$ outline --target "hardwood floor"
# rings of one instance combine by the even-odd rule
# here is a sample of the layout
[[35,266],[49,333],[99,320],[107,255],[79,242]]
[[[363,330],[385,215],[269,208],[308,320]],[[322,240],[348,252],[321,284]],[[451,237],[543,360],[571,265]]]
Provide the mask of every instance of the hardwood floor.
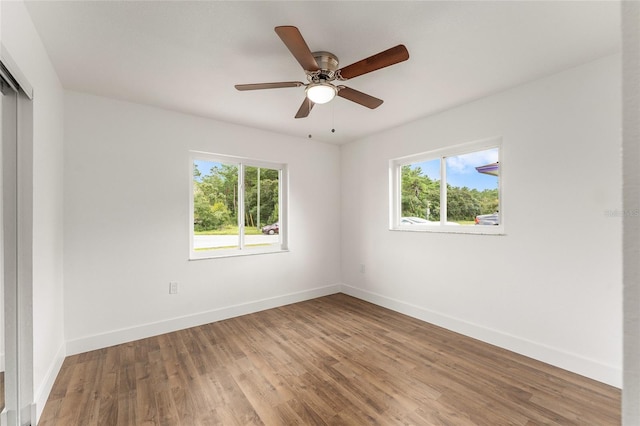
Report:
[[338,294],[69,357],[65,360],[40,420],[39,426],[142,425],[355,425],[368,424],[391,425],[620,425],[620,390],[342,294]]

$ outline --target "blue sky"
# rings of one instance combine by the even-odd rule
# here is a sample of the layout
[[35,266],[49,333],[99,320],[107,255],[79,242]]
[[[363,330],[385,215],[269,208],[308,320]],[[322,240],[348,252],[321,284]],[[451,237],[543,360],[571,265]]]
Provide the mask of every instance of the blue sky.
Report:
[[[221,163],[205,160],[193,160],[194,163],[198,168],[202,176],[208,175],[211,173],[209,173],[212,167],[217,165],[218,167],[222,167]],[[196,178],[197,181],[201,181],[202,177],[200,178]]]
[[[492,149],[454,156],[447,157],[446,161],[447,167],[447,181],[449,185],[461,187],[475,188],[480,191],[487,189],[496,189],[498,186],[498,178],[494,176],[478,173],[475,167],[493,163],[498,161],[498,148]],[[412,168],[420,166],[424,174],[435,180],[439,180],[440,176],[439,165],[439,159],[429,161],[411,164]]]

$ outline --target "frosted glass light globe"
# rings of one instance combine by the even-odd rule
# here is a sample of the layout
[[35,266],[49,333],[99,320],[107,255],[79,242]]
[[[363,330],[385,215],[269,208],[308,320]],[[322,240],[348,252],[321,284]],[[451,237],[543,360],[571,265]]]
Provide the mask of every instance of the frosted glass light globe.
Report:
[[317,83],[315,84],[311,84],[307,87],[306,91],[306,95],[310,100],[316,104],[323,104],[328,102],[332,100],[335,96],[337,92],[336,88],[332,85],[328,83]]

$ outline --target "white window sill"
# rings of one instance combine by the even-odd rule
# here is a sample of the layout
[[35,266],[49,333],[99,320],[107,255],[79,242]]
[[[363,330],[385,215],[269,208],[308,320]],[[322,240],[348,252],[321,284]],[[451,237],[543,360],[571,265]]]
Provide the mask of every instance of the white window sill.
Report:
[[251,256],[269,254],[290,252],[288,249],[256,249],[234,250],[206,251],[191,252],[188,261],[193,261],[213,259],[233,257]]
[[463,234],[484,235],[506,235],[503,226],[483,225],[454,226],[450,225],[430,225],[426,226],[414,225],[402,226],[391,227],[390,231],[412,232],[433,233]]

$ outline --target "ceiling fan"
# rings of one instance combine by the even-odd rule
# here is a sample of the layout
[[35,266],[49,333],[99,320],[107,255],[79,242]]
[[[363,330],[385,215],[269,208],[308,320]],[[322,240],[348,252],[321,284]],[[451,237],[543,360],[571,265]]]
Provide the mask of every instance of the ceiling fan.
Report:
[[382,104],[383,100],[345,86],[332,84],[335,81],[344,81],[409,59],[409,53],[404,45],[399,45],[342,68],[338,68],[339,63],[338,59],[334,54],[324,51],[311,52],[297,27],[293,26],[277,26],[275,31],[305,71],[308,83],[296,81],[234,85],[236,89],[241,91],[305,86],[306,97],[294,118],[306,118],[315,104],[327,103],[333,99],[336,95],[372,109],[376,108]]

